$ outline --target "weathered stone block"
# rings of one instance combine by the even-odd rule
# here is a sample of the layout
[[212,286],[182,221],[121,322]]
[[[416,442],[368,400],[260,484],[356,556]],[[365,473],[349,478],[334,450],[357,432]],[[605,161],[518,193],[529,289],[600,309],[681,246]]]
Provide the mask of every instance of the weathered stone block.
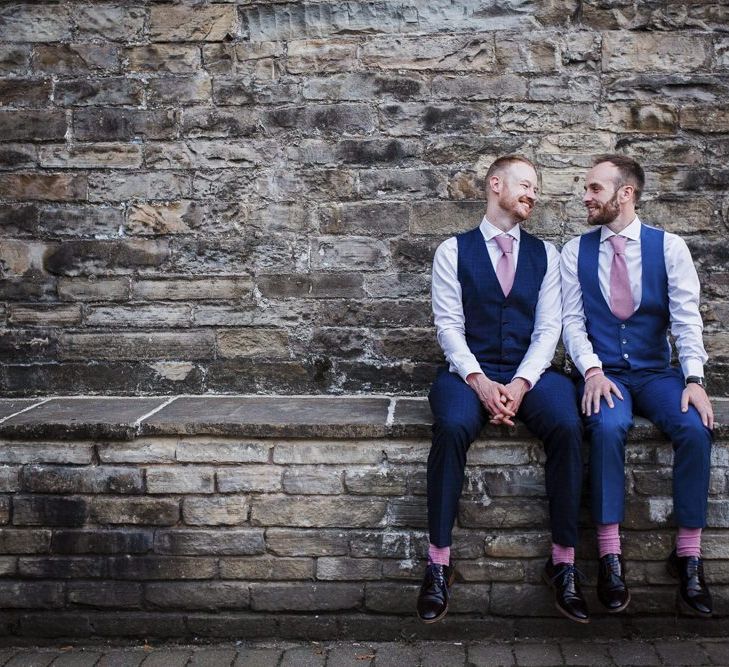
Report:
[[60,306],[43,305],[33,306],[24,306],[18,305],[9,307],[7,314],[8,323],[18,326],[54,326],[77,325],[81,323],[81,313],[80,306],[76,305]]
[[336,495],[344,492],[344,487],[342,481],[344,471],[338,468],[309,466],[303,467],[297,466],[285,470],[283,474],[283,489],[285,493],[308,495]]
[[120,442],[101,443],[96,447],[100,460],[104,463],[160,463],[173,462],[175,458],[176,442],[172,440],[151,440],[139,439],[132,443]]
[[361,48],[361,57],[363,64],[383,69],[404,69],[446,71],[490,71],[494,68],[495,62],[493,38],[489,35],[471,37],[467,35],[429,35],[427,39],[397,35],[392,36],[376,36],[366,41]]
[[387,559],[391,558],[406,559],[419,556],[418,549],[418,541],[412,533],[388,528],[383,531],[361,532],[355,532],[351,534],[350,542],[351,556],[358,558],[368,557],[373,558]]
[[525,572],[524,565],[521,561],[515,560],[460,560],[457,565],[457,571],[460,577],[466,582],[477,581],[501,581],[518,582],[524,580]]
[[597,102],[601,96],[601,82],[599,76],[590,74],[571,74],[553,77],[544,77],[530,82],[528,99],[536,101],[573,102]]
[[316,562],[316,579],[321,580],[344,581],[377,580],[382,579],[382,562],[376,558],[351,558],[319,557]]
[[[409,208],[406,204],[391,202],[363,202],[328,207],[320,212],[320,231],[327,234],[361,234],[365,233],[380,235],[400,234],[408,228]],[[368,192],[374,194],[376,190],[379,196],[386,194],[383,190],[393,187],[394,183],[387,175],[367,174],[365,187]],[[430,180],[426,174],[425,179],[430,181],[428,185],[432,188],[437,187],[437,180],[434,175]]]
[[176,328],[191,326],[191,308],[187,305],[156,304],[148,306],[137,305],[133,306],[92,306],[87,308],[85,316],[85,323],[90,326],[99,327],[139,327],[147,328],[172,327]]
[[484,498],[478,501],[465,501],[461,503],[459,510],[459,522],[462,527],[469,527],[500,528],[506,526],[517,528],[539,528],[546,524],[548,513],[546,503],[531,500],[513,499],[494,499]]
[[248,585],[235,582],[196,582],[186,583],[171,582],[167,583],[151,583],[146,586],[144,597],[147,602],[162,609],[193,609],[213,611],[219,609],[246,609],[249,605],[249,594]]
[[334,297],[355,297],[363,295],[362,285],[363,281],[362,275],[357,273],[318,273],[313,274],[283,274],[259,275],[256,279],[256,287],[265,298],[291,298],[322,299]]
[[[129,140],[137,138],[158,139],[167,139],[172,138],[176,135],[179,111],[166,109],[162,110],[123,109],[113,108],[87,109],[81,108],[73,112],[73,131],[77,140],[86,141],[102,141]],[[63,124],[65,134],[65,116]],[[3,117],[0,113],[0,124]],[[62,132],[58,138],[63,138]]]
[[282,469],[278,467],[253,465],[242,467],[227,467],[218,469],[216,473],[218,490],[222,493],[261,493],[278,492],[282,489],[281,480]]
[[268,463],[271,444],[265,441],[259,442],[250,442],[226,441],[217,439],[195,438],[195,439],[179,441],[176,451],[176,460],[184,462],[213,463]]
[[343,134],[365,134],[374,131],[376,124],[375,116],[369,106],[364,104],[335,104],[331,105],[309,105],[302,107],[284,107],[267,112],[262,119],[264,127],[272,132],[279,128],[297,128],[306,133],[319,132],[338,135]]
[[353,609],[359,607],[363,599],[363,591],[361,585],[355,584],[335,584],[327,583],[305,584],[301,583],[283,584],[256,584],[251,584],[251,609],[258,611],[327,611]]
[[95,202],[118,201],[124,201],[132,199],[160,199],[175,200],[183,198],[189,194],[190,184],[189,176],[182,174],[168,172],[154,171],[145,173],[140,172],[133,174],[118,174],[114,173],[106,174],[92,173],[89,177],[89,200]]
[[600,108],[597,121],[597,127],[602,130],[608,130],[619,133],[635,132],[660,133],[675,133],[679,121],[677,109],[672,106],[661,104],[646,104],[636,103],[628,104],[612,103]]
[[60,558],[44,556],[42,558],[22,557],[18,559],[18,572],[21,576],[31,578],[64,579],[82,579],[97,578],[102,576],[103,564],[101,560],[92,558],[64,557]]
[[128,529],[116,530],[105,530],[96,528],[87,530],[54,530],[50,549],[53,554],[140,554],[152,551],[153,543],[153,530],[132,530]]
[[113,73],[119,71],[119,48],[113,45],[101,44],[72,43],[68,44],[38,45],[34,50],[34,69],[41,72],[65,75],[91,74],[101,71]]
[[273,463],[284,464],[356,464],[379,463],[383,460],[382,452],[376,447],[364,447],[361,443],[355,442],[319,441],[286,441],[276,443],[273,455]]
[[381,241],[366,238],[350,237],[342,240],[336,237],[321,237],[311,241],[311,255],[314,268],[320,270],[333,270],[358,269],[364,271],[369,271],[386,268],[389,252],[386,244]]
[[54,100],[64,106],[138,106],[142,104],[144,91],[143,82],[123,77],[106,77],[102,79],[64,79],[56,83],[54,91]]
[[0,41],[9,42],[52,42],[71,39],[71,24],[69,14],[69,8],[63,7],[29,4],[15,4],[5,5],[0,11]]
[[314,567],[314,560],[309,558],[273,558],[269,556],[261,557],[239,558],[225,558],[220,561],[221,578],[226,579],[259,580],[275,581],[280,580],[290,580],[313,579]]
[[497,34],[495,42],[495,58],[500,68],[507,72],[536,73],[541,74],[557,70],[559,63],[559,35],[553,32],[541,31],[533,31],[525,34],[522,32],[517,35],[507,34]]
[[499,106],[499,125],[502,130],[523,132],[532,131],[563,132],[567,129],[576,128],[594,127],[595,119],[595,113],[592,105],[581,103],[572,104],[564,103],[551,104],[544,102],[533,102],[531,103],[504,103]]
[[343,555],[348,552],[348,539],[349,531],[317,529],[310,530],[282,528],[267,528],[266,533],[266,550],[277,556],[328,556]]
[[85,524],[89,513],[88,499],[60,496],[15,496],[13,502],[13,525],[36,526],[80,526]]
[[107,568],[110,578],[115,579],[144,580],[189,579],[211,579],[217,575],[217,564],[214,558],[175,556],[166,555],[161,557],[157,556],[134,556],[112,557],[107,560]]
[[0,67],[2,71],[8,73],[21,74],[26,73],[30,66],[31,53],[31,49],[30,45],[0,44]]
[[127,7],[121,4],[96,4],[92,6],[75,8],[74,19],[78,36],[86,40],[100,38],[115,41],[138,41],[142,38],[147,11],[144,7]]
[[329,39],[295,39],[288,42],[286,68],[289,73],[296,74],[304,74],[338,72],[344,72],[351,71],[356,65],[357,57],[358,41],[350,39],[327,38]]
[[262,358],[287,358],[289,354],[288,334],[284,331],[273,329],[231,329],[219,331],[216,336],[218,355],[223,358],[247,357]]
[[320,526],[325,527],[357,527],[378,525],[385,516],[386,501],[375,498],[354,498],[333,496],[329,497],[303,496],[285,496],[271,495],[264,498],[251,498],[252,507],[251,520],[252,525],[304,527]]
[[706,69],[712,50],[711,40],[708,35],[675,32],[665,33],[616,31],[604,33],[602,44],[602,66],[604,71],[614,71],[623,72],[627,70],[660,72],[693,71]]
[[4,608],[12,609],[27,608],[48,609],[59,608],[63,606],[64,590],[63,584],[59,582],[39,582],[5,581],[3,586],[0,590],[0,604]]
[[195,6],[186,5],[178,6],[155,5],[151,7],[149,22],[149,36],[152,41],[165,42],[190,41],[206,41],[217,42],[236,37],[238,33],[236,7],[232,5],[219,4]]
[[66,132],[66,117],[64,111],[26,110],[21,111],[7,110],[0,110],[0,132],[4,139],[21,141],[26,140],[38,141],[43,140],[62,140]]
[[59,358],[67,360],[80,359],[127,359],[131,360],[148,359],[209,359],[213,357],[214,342],[212,332],[201,331],[188,333],[170,332],[163,332],[153,335],[142,333],[104,334],[62,334],[60,343]]
[[159,554],[203,555],[207,554],[232,555],[250,555],[263,553],[265,549],[263,531],[246,529],[196,530],[176,530],[157,531],[155,535],[154,551]]
[[686,106],[682,106],[680,110],[680,124],[682,128],[690,130],[713,133],[720,133],[729,131],[729,111],[725,108],[718,107]]
[[141,147],[137,145],[117,144],[99,144],[83,145],[77,144],[72,147],[62,146],[42,146],[39,153],[41,167],[50,168],[139,168],[142,163],[142,154]]
[[246,107],[238,108],[192,107],[185,109],[181,123],[181,130],[183,135],[193,138],[204,137],[228,137],[255,136],[261,134],[261,128],[259,124],[260,116],[257,111]]
[[2,173],[0,177],[0,196],[12,200],[36,200],[65,201],[82,200],[87,198],[88,185],[86,176],[66,174],[14,173]]
[[226,43],[202,44],[204,68],[211,73],[224,75],[228,74],[249,75],[259,80],[270,79],[277,79],[283,71],[284,44],[280,42],[240,42],[234,44]]
[[23,473],[23,484],[26,490],[37,493],[57,493],[61,494],[88,493],[96,494],[103,493],[125,494],[142,492],[143,483],[141,471],[135,468],[96,466],[83,468],[33,465],[25,467]]
[[151,494],[190,493],[212,493],[214,489],[214,469],[195,466],[161,466],[146,468],[145,475],[147,492]]
[[46,553],[48,552],[51,539],[51,531],[42,529],[23,529],[3,528],[0,532],[0,551],[4,554],[29,554]]
[[297,85],[280,81],[267,81],[253,80],[249,77],[241,78],[228,78],[216,77],[213,82],[212,97],[213,102],[218,105],[246,105],[259,103],[274,104],[280,104],[295,103],[299,98],[299,89]]
[[51,442],[47,443],[39,442],[24,443],[3,441],[0,447],[0,463],[20,463],[24,464],[41,463],[80,464],[88,464],[92,462],[93,452],[93,444],[77,442],[70,445],[64,442]]
[[179,44],[150,44],[152,45],[132,47],[125,51],[125,56],[130,70],[154,73],[177,74],[193,73],[199,70],[201,61],[199,48],[195,45]]
[[492,76],[471,74],[472,75],[460,76],[446,75],[434,77],[432,84],[432,92],[435,97],[444,99],[487,100],[524,100],[527,96],[527,85],[524,79],[515,75]]
[[125,228],[130,235],[137,236],[179,234],[189,234],[202,225],[204,209],[195,201],[180,201],[156,204],[136,204],[129,207]]
[[97,497],[92,500],[91,514],[95,522],[103,524],[134,524],[156,526],[174,525],[178,522],[180,515],[180,509],[178,500],[150,498],[146,497],[124,498],[111,498]]
[[183,520],[185,524],[197,526],[218,525],[240,525],[247,521],[249,505],[247,499],[236,497],[215,497],[211,498],[185,498],[183,504]]
[[466,133],[470,132],[487,134],[493,131],[495,125],[496,111],[492,105],[486,103],[447,105],[425,105],[414,103],[384,104],[379,108],[381,125],[388,134],[399,136],[415,135],[420,137],[424,133]]
[[210,99],[212,92],[212,82],[207,74],[202,73],[191,76],[167,76],[151,79],[147,86],[147,93],[149,101],[155,106],[178,105],[189,105],[197,103],[203,103]]
[[51,81],[47,79],[15,78],[11,79],[0,79],[0,105],[12,107],[38,107],[47,106],[50,99],[51,89]]
[[137,609],[142,607],[142,585],[130,582],[117,582],[97,581],[91,582],[73,581],[66,584],[67,598],[69,603],[73,605],[100,608],[126,608]]

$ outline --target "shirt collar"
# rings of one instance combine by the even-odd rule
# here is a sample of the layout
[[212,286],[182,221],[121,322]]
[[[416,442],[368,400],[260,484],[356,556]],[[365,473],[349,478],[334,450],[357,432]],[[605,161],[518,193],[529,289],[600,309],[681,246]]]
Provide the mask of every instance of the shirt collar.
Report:
[[[484,216],[479,227],[486,241],[489,241],[495,237],[504,233],[502,230],[496,227],[488,221],[486,217]],[[516,223],[507,233],[518,243],[520,239],[520,226]]]
[[[619,233],[619,235],[631,240],[638,241],[640,240],[641,228],[641,222],[637,216],[636,216],[630,224]],[[603,225],[601,229],[601,235],[600,240],[603,242],[616,234],[605,225]]]

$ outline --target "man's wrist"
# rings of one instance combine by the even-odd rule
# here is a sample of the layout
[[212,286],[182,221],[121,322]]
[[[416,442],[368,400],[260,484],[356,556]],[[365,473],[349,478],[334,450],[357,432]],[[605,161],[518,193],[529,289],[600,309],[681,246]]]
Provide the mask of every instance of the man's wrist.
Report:
[[692,384],[696,384],[706,390],[706,386],[704,377],[696,375],[690,375],[685,378],[685,386],[689,387],[688,386]]
[[587,369],[584,375],[585,382],[586,381],[593,377],[604,375],[604,371],[599,367],[592,367]]

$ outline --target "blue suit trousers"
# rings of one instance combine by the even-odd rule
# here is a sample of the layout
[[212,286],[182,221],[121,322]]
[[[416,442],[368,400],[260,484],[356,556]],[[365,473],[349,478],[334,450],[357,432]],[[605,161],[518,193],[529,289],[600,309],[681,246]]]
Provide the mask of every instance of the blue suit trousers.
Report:
[[[581,453],[583,425],[578,411],[576,389],[571,379],[549,368],[532,389],[525,394],[517,416],[544,445],[546,456],[545,474],[553,541],[564,546],[574,546],[577,542],[577,529],[583,471]],[[430,390],[429,399],[434,419],[432,443],[428,459],[427,482],[429,541],[439,547],[452,545],[452,533],[464,480],[467,451],[488,420],[488,415],[474,391],[457,375],[442,368]],[[507,384],[512,378],[489,374],[490,379]]]
[[[622,523],[624,519],[624,496],[625,482],[624,461],[625,443],[628,429],[633,425],[633,412],[649,419],[672,441],[674,451],[673,474],[674,517],[678,526],[689,528],[701,528],[705,526],[709,484],[712,432],[702,424],[698,411],[691,405],[686,413],[680,411],[681,395],[684,389],[684,379],[680,369],[669,368],[662,370],[624,371],[606,371],[606,376],[618,386],[624,401],[613,396],[614,408],[610,408],[603,398],[598,413],[585,418],[585,424],[590,443],[590,490],[592,518],[598,524]],[[584,381],[579,381],[578,390],[580,397],[584,389]]]

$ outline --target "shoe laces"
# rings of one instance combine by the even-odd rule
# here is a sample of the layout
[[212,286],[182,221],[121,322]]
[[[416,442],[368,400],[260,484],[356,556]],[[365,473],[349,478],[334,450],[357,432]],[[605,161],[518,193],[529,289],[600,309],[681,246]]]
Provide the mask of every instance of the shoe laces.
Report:
[[434,563],[430,560],[427,567],[428,574],[433,581],[435,583],[442,587],[445,587],[445,566]]
[[586,579],[585,575],[573,564],[563,563],[555,575],[550,578],[551,582],[554,583],[559,579],[563,577],[568,577],[575,578],[580,583],[584,583]]

